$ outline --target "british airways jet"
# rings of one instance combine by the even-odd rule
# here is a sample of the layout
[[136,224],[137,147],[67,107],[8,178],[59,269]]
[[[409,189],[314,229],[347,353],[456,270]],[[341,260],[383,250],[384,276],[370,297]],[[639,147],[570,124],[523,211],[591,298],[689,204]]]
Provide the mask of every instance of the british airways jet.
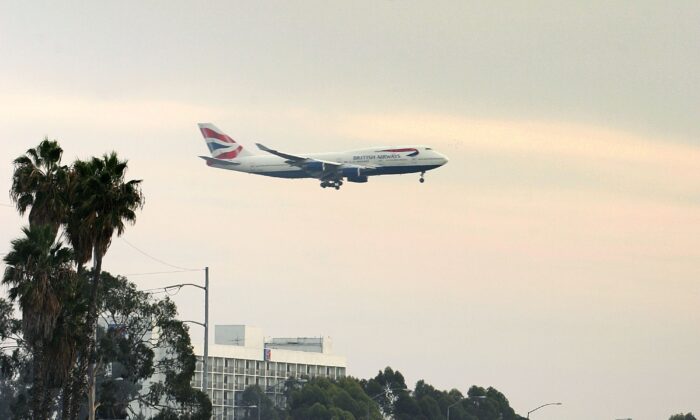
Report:
[[345,179],[349,182],[363,183],[368,181],[368,176],[414,173],[420,173],[420,183],[424,182],[425,171],[435,169],[447,163],[448,158],[426,146],[400,146],[380,147],[341,152],[305,154],[290,154],[271,149],[261,144],[255,144],[268,155],[255,155],[210,123],[199,123],[199,128],[213,157],[201,156],[209,166],[253,174],[284,178],[314,178],[320,181],[320,187],[331,187],[338,190]]

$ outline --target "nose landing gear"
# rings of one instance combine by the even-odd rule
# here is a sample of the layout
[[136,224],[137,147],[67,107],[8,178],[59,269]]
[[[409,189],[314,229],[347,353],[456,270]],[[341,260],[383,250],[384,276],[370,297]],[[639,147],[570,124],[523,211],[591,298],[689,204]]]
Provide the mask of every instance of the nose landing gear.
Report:
[[425,172],[421,172],[421,174],[419,180],[420,183],[424,183],[425,181],[424,176]]

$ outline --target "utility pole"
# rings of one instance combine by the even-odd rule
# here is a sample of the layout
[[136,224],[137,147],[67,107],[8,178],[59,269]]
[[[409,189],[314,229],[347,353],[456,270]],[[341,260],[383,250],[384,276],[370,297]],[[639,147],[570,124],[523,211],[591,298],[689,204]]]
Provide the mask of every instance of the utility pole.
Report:
[[205,294],[205,318],[203,323],[196,321],[181,321],[184,322],[190,322],[204,327],[204,353],[202,363],[203,370],[202,385],[202,390],[207,396],[208,386],[208,351],[209,329],[209,268],[205,266],[205,283],[204,288],[200,285],[192,283],[184,283],[167,286],[161,289],[165,291],[172,289],[179,289],[185,286],[192,286],[204,290]]
[[205,293],[205,309],[204,332],[204,344],[203,367],[202,389],[204,393],[208,395],[208,349],[209,327],[209,321],[208,323],[209,315],[209,268],[205,266],[205,285],[204,289]]

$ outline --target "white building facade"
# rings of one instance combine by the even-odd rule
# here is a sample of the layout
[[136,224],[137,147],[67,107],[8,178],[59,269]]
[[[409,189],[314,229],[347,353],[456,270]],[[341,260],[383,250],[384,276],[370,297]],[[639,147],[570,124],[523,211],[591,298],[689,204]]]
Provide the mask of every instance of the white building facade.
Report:
[[[270,338],[266,340],[259,328],[242,325],[216,325],[214,345],[209,345],[208,376],[208,393],[213,405],[213,420],[234,420],[255,412],[256,408],[247,408],[240,406],[240,396],[247,386],[257,385],[277,404],[283,404],[284,383],[290,378],[295,379],[323,377],[338,380],[346,375],[346,358],[332,353],[332,343],[329,337]],[[203,347],[195,346],[197,365],[192,383],[195,388],[202,389],[203,367]]]

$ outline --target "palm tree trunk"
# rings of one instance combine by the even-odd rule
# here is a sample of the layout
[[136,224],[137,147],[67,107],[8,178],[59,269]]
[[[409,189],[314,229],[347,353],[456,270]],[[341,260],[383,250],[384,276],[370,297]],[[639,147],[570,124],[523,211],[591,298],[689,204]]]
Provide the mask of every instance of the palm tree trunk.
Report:
[[[63,390],[63,405],[60,419],[65,420],[71,420],[75,419],[80,407],[81,395],[81,385],[82,381],[80,375],[83,370],[82,369],[83,359],[82,354],[79,353],[66,384]],[[81,261],[76,261],[77,269],[76,269],[79,279],[82,279],[84,272],[84,265]],[[81,352],[84,351],[84,347],[77,349]]]
[[[79,414],[80,408],[80,402],[84,400],[85,391],[88,391],[88,414],[90,420],[94,420],[94,386],[90,386],[94,382],[96,354],[96,332],[98,313],[97,302],[102,261],[102,255],[97,244],[93,245],[93,277],[88,304],[86,320],[83,331],[84,335],[88,338],[84,346],[76,376],[77,380],[74,384],[72,395],[70,419],[75,420]],[[84,380],[88,376],[87,381]]]
[[33,365],[33,378],[32,395],[30,404],[32,413],[32,418],[38,420],[42,420],[46,418],[42,413],[43,400],[45,395],[45,377],[44,372],[45,370],[43,365],[44,357],[42,345],[38,344],[35,350]]
[[96,340],[97,320],[98,316],[97,311],[97,301],[102,261],[102,255],[96,243],[93,248],[94,263],[93,274],[93,281],[90,299],[88,309],[88,316],[86,325],[89,329],[88,352],[89,359],[88,374],[88,417],[89,420],[95,420],[95,415],[96,391],[95,387],[96,381]]

